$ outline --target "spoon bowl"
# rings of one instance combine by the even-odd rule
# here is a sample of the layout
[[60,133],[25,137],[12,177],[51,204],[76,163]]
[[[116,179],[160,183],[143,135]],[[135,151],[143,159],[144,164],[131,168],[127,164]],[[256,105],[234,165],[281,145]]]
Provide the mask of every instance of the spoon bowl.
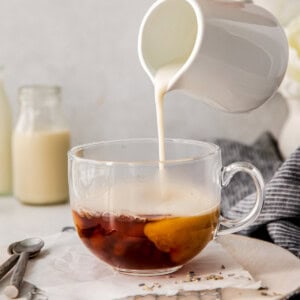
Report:
[[21,253],[25,252],[29,253],[29,257],[32,258],[36,256],[44,246],[44,241],[39,238],[29,238],[21,241],[15,242],[9,245],[8,249],[8,253],[12,254],[16,254],[20,255]]
[[10,255],[11,253],[11,255],[0,267],[0,280],[12,269],[17,262],[22,252],[25,252],[23,251],[24,249],[26,253],[30,248],[29,257],[30,259],[35,257],[40,251],[44,244],[44,243],[41,239],[37,238],[29,238],[22,241],[16,242],[10,244],[7,250]]

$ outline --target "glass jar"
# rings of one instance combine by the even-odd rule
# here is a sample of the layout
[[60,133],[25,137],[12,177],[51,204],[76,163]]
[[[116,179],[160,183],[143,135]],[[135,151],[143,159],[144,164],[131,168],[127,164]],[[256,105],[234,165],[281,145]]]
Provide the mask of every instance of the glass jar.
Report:
[[19,89],[20,111],[19,117],[13,135],[13,172],[14,194],[16,198],[25,203],[32,204],[52,204],[66,201],[68,197],[67,166],[67,155],[70,145],[70,133],[61,109],[61,91],[60,87],[52,86],[27,86]]
[[[4,84],[0,76],[0,194],[7,194],[11,193],[11,130],[12,132],[11,123],[11,112],[9,104],[5,91]],[[1,66],[0,69],[1,72]]]

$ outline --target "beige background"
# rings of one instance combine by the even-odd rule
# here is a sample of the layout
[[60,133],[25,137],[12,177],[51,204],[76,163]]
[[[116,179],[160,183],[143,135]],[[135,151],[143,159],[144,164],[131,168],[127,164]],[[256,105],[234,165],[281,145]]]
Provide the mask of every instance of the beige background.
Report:
[[[17,111],[17,88],[22,85],[39,83],[58,84],[62,86],[64,91],[64,107],[72,132],[73,144],[105,139],[133,137],[156,137],[154,102],[152,85],[139,64],[136,48],[138,30],[142,17],[153,0],[4,0],[0,0],[0,64],[5,66],[5,77],[7,90],[12,104],[15,120]],[[277,135],[286,117],[287,110],[283,99],[275,97],[262,107],[250,113],[233,115],[217,111],[198,101],[190,98],[179,92],[174,92],[167,96],[165,107],[166,115],[166,134],[170,137],[183,137],[197,139],[210,139],[216,137],[227,137],[251,143],[262,131],[269,130]]]

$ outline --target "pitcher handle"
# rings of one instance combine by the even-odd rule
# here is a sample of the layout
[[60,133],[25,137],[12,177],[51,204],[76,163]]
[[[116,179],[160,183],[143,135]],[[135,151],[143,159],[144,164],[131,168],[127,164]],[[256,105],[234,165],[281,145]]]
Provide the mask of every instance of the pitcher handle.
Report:
[[221,215],[220,224],[221,225],[227,228],[221,229],[217,232],[217,235],[222,235],[234,233],[243,229],[253,223],[257,218],[263,206],[264,198],[264,182],[263,178],[261,174],[257,168],[251,164],[247,162],[237,162],[222,168],[221,173],[221,187],[227,187],[235,174],[239,172],[243,172],[247,173],[251,177],[254,182],[256,190],[256,200],[254,205],[250,212],[245,216],[239,219],[228,219],[222,216]]

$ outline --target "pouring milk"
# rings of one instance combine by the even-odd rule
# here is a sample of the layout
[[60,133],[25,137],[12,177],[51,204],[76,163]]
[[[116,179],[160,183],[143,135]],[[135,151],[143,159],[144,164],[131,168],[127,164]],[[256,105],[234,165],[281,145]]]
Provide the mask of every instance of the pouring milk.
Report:
[[143,19],[140,29],[138,41],[138,52],[140,61],[144,69],[154,84],[159,144],[159,158],[162,163],[165,159],[163,117],[163,97],[169,91],[177,89],[205,102],[210,105],[229,112],[243,112],[255,109],[261,105],[273,95],[280,85],[286,71],[288,60],[288,44],[285,34],[278,21],[268,11],[248,1],[175,0],[157,0],[149,9]]
[[[158,132],[159,150],[159,159],[161,163],[166,159],[164,143],[165,134],[164,131],[164,112],[163,108],[164,104],[164,97],[167,91],[168,87],[170,81],[183,64],[177,63],[171,63],[159,69],[156,74],[154,80],[155,104],[156,108],[157,128]],[[160,167],[162,170],[162,163]]]
[[154,84],[157,79],[159,71],[174,62],[182,62],[176,72],[168,82],[167,91],[180,90],[187,94],[208,104],[228,112],[244,112],[252,110],[262,105],[274,94],[280,85],[287,69],[288,57],[288,43],[284,31],[274,16],[261,7],[247,1],[176,0],[157,0],[147,11],[141,23],[138,40],[138,54],[142,66]]

